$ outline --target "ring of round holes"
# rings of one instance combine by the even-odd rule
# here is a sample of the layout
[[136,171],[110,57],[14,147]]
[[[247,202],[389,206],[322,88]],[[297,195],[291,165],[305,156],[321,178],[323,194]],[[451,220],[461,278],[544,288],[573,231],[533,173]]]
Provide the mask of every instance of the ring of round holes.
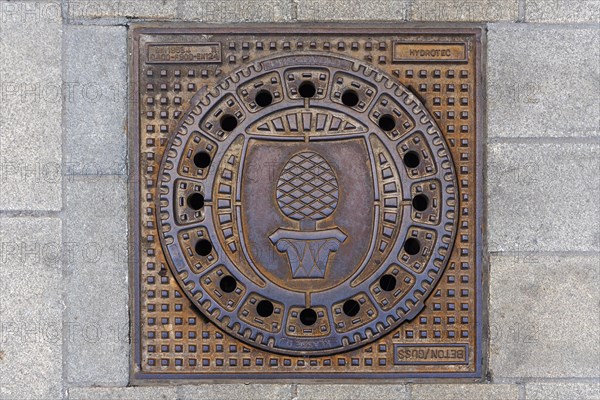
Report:
[[[230,82],[201,96],[183,116],[178,140],[172,141],[161,164],[162,184],[158,204],[162,216],[160,239],[176,278],[192,302],[214,323],[243,342],[271,351],[295,355],[320,355],[337,353],[361,346],[394,329],[422,307],[446,264],[456,230],[456,176],[448,147],[435,122],[414,96],[394,78],[369,69],[360,61],[339,56],[314,55],[307,64],[298,64],[299,58],[285,56],[264,60],[224,78]],[[172,200],[180,183],[190,181],[202,188],[202,193],[188,194],[185,202]],[[413,190],[417,187],[435,187],[437,219],[430,219],[430,194]],[[194,220],[177,220],[178,215],[195,215]],[[191,156],[195,169],[183,168]]]

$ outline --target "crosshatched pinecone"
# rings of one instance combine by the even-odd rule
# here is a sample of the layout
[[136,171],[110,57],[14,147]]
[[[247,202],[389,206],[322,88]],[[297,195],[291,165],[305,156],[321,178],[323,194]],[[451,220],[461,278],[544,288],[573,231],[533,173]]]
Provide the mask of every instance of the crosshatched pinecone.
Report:
[[291,219],[298,220],[309,219],[316,221],[323,219],[332,214],[337,206],[339,193],[337,180],[331,167],[323,157],[315,152],[307,151],[294,155],[285,165],[280,176],[277,187],[277,201],[282,212]]

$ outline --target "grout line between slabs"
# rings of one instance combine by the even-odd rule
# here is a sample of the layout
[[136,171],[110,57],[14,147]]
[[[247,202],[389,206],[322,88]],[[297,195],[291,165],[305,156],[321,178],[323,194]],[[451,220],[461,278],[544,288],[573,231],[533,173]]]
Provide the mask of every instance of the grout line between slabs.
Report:
[[493,257],[506,257],[504,258],[513,257],[520,254],[520,256],[527,255],[549,256],[560,257],[575,257],[579,256],[588,257],[596,257],[600,256],[600,252],[595,250],[581,251],[508,251],[495,251],[489,252],[489,255]]
[[0,210],[0,218],[28,218],[26,217],[34,218],[60,218],[61,214],[61,211],[55,210],[56,211],[48,210]]
[[575,136],[571,137],[566,136],[564,137],[502,137],[488,138],[487,145],[502,144],[600,144],[600,136],[582,137]]
[[527,22],[525,21],[526,17],[526,0],[518,0],[518,17],[517,22],[523,23]]
[[175,16],[177,20],[181,20],[183,15],[183,11],[182,13],[183,7],[182,0],[177,0],[176,5],[175,12]]
[[540,384],[563,384],[567,383],[576,384],[598,384],[599,382],[598,378],[588,377],[552,377],[548,378],[536,377],[502,377],[496,378],[494,384],[511,384],[515,385]]
[[[2,131],[3,113],[3,107],[0,107],[0,162],[1,162],[2,146],[2,139],[4,135]],[[0,86],[3,86],[2,81],[2,66],[4,62],[4,58],[0,56]],[[0,50],[3,46],[3,40],[2,29],[0,25]],[[1,312],[4,308],[2,305],[2,297],[0,294],[0,317],[3,317]],[[2,232],[2,218],[0,218],[0,235]],[[0,273],[1,275],[4,263],[0,263]],[[4,354],[2,346],[0,346],[0,354]],[[2,389],[3,384],[0,380],[0,392]],[[0,290],[2,290],[2,281],[0,281]],[[3,213],[0,209],[0,217],[2,217]],[[2,105],[0,98],[0,106]]]
[[[62,369],[61,374],[62,378],[61,385],[61,394],[63,399],[68,399],[68,371],[69,351],[68,340],[65,340],[63,327],[62,332]],[[61,257],[61,278],[62,286],[61,301],[63,306],[62,313],[62,322],[68,319],[69,309],[67,303],[67,275],[66,270],[68,266],[64,257]],[[66,182],[66,178],[64,175],[61,180],[61,191],[62,209],[59,214],[61,219],[61,245],[65,242],[67,235],[67,223],[65,213],[67,207]],[[67,33],[64,17],[61,17],[61,76],[62,82],[66,82],[67,78],[66,64],[67,54],[66,37]],[[61,98],[61,154],[62,162],[66,163],[66,142],[67,138],[66,125],[66,121],[67,117],[66,112],[66,100],[63,95]]]
[[519,400],[526,400],[526,393],[525,384],[521,382],[521,383],[516,384],[518,385],[518,396]]
[[290,2],[290,13],[289,15],[291,22],[298,22],[299,14],[299,7],[298,0],[289,0]]
[[577,30],[588,29],[599,30],[598,23],[588,22],[528,22],[524,23],[511,21],[485,21],[486,24],[492,28],[498,27],[499,28],[504,28],[513,27],[516,29],[541,30],[555,30],[559,29],[566,30]]

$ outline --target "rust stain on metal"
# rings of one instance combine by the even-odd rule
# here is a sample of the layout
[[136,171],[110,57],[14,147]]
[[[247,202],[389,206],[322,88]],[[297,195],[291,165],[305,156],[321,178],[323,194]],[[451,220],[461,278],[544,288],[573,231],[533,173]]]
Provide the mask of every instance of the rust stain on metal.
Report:
[[315,27],[310,35],[305,27],[157,28],[139,26],[132,31],[132,62],[133,92],[131,149],[136,177],[131,187],[132,238],[136,244],[133,272],[134,310],[133,379],[390,378],[450,377],[478,379],[482,376],[482,329],[481,54],[480,29],[424,29]]

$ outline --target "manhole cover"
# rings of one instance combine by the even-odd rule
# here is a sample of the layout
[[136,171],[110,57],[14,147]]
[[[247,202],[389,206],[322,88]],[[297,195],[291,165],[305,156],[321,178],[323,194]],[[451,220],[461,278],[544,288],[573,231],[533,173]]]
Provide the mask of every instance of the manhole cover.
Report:
[[132,35],[134,99],[132,110],[131,143],[136,179],[132,185],[132,238],[137,245],[134,276],[134,368],[135,378],[226,378],[459,377],[482,377],[481,167],[480,30],[365,28],[315,28],[281,27],[259,28],[136,28]]

